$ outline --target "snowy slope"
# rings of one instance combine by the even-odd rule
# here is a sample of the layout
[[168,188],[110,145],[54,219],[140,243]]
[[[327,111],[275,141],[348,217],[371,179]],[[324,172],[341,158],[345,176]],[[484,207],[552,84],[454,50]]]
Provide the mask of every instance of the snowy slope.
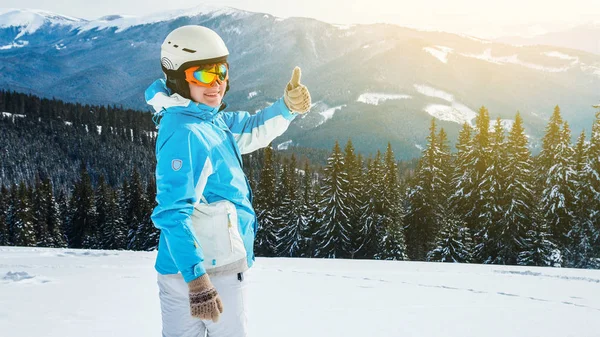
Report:
[[[468,336],[511,337],[528,336],[562,337],[569,336],[588,337],[599,336],[600,298],[600,271],[584,270],[406,262],[332,260],[312,259],[273,259],[259,258],[249,274],[250,335],[265,337],[343,336],[348,337],[407,336],[434,337]],[[2,336],[21,337],[27,336],[64,337],[113,336],[160,336],[161,323],[155,273],[153,267],[155,252],[101,251],[0,247],[0,329]]]

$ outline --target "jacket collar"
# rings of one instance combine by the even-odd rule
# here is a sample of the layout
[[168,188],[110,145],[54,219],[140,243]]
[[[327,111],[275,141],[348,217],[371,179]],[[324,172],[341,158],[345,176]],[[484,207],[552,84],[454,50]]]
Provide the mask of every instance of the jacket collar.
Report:
[[155,115],[161,116],[166,113],[176,112],[192,116],[211,121],[225,109],[226,105],[224,102],[218,107],[211,107],[202,103],[197,103],[178,94],[172,93],[170,89],[167,88],[164,79],[159,79],[152,83],[146,90],[145,95],[147,103],[153,107],[155,111]]

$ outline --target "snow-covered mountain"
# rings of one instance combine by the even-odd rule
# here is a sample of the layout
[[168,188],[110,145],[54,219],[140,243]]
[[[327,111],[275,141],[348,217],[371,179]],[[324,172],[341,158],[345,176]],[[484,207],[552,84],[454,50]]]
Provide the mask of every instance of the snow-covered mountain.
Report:
[[305,18],[282,18],[224,7],[200,7],[140,17],[113,15],[89,21],[41,11],[9,10],[0,13],[0,88],[29,92],[41,96],[93,104],[117,104],[150,111],[143,99],[143,91],[153,80],[162,76],[159,64],[160,45],[167,34],[175,27],[187,24],[200,24],[212,28],[223,37],[231,53],[231,90],[226,98],[231,109],[255,111],[279,99],[295,65],[303,68],[303,81],[311,91],[314,105],[311,113],[296,120],[288,131],[274,145],[285,143],[284,148],[297,145],[330,149],[336,139],[343,142],[351,136],[358,151],[371,153],[391,142],[400,158],[416,157],[425,142],[430,117],[436,117],[454,141],[462,122],[474,123],[475,112],[484,104],[489,110],[492,118],[501,117],[509,125],[518,109],[521,113],[533,143],[537,142],[555,105],[560,105],[575,134],[591,125],[595,113],[590,105],[598,102],[600,87],[600,56],[576,50],[545,46],[513,46],[456,34],[420,31],[387,24],[361,25],[336,25]]
[[[597,320],[600,309],[600,271],[576,269],[424,262],[312,259],[258,258],[246,277],[248,284],[249,335],[267,337],[341,336],[352,337],[388,337],[393,336],[446,337],[563,336],[598,337]],[[159,336],[162,329],[154,263],[156,252],[0,247],[0,324],[3,336],[26,337]]]
[[529,37],[509,36],[500,38],[496,41],[520,45],[549,45],[558,46],[566,48],[576,49],[600,55],[600,20],[590,23],[578,25],[564,30],[548,32]]

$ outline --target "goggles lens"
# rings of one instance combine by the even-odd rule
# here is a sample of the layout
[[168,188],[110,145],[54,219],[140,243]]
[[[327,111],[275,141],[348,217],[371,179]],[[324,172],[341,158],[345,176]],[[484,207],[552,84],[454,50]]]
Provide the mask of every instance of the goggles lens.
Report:
[[215,64],[190,68],[185,71],[186,75],[186,80],[191,83],[204,86],[211,86],[215,81],[219,81],[219,85],[223,81],[228,80],[228,69],[227,64],[223,63],[218,63],[220,64]]

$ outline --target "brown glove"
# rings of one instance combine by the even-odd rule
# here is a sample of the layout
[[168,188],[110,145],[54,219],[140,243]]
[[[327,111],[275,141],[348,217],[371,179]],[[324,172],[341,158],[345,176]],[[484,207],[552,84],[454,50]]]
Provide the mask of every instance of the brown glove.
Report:
[[188,283],[191,314],[194,317],[206,320],[210,320],[217,322],[221,313],[223,313],[223,305],[217,291],[212,284],[207,274],[204,275]]
[[296,112],[303,114],[309,111],[311,106],[311,97],[309,91],[305,85],[300,84],[301,73],[301,69],[299,67],[295,67],[290,81],[287,85],[284,92],[284,101],[287,106],[291,111]]

